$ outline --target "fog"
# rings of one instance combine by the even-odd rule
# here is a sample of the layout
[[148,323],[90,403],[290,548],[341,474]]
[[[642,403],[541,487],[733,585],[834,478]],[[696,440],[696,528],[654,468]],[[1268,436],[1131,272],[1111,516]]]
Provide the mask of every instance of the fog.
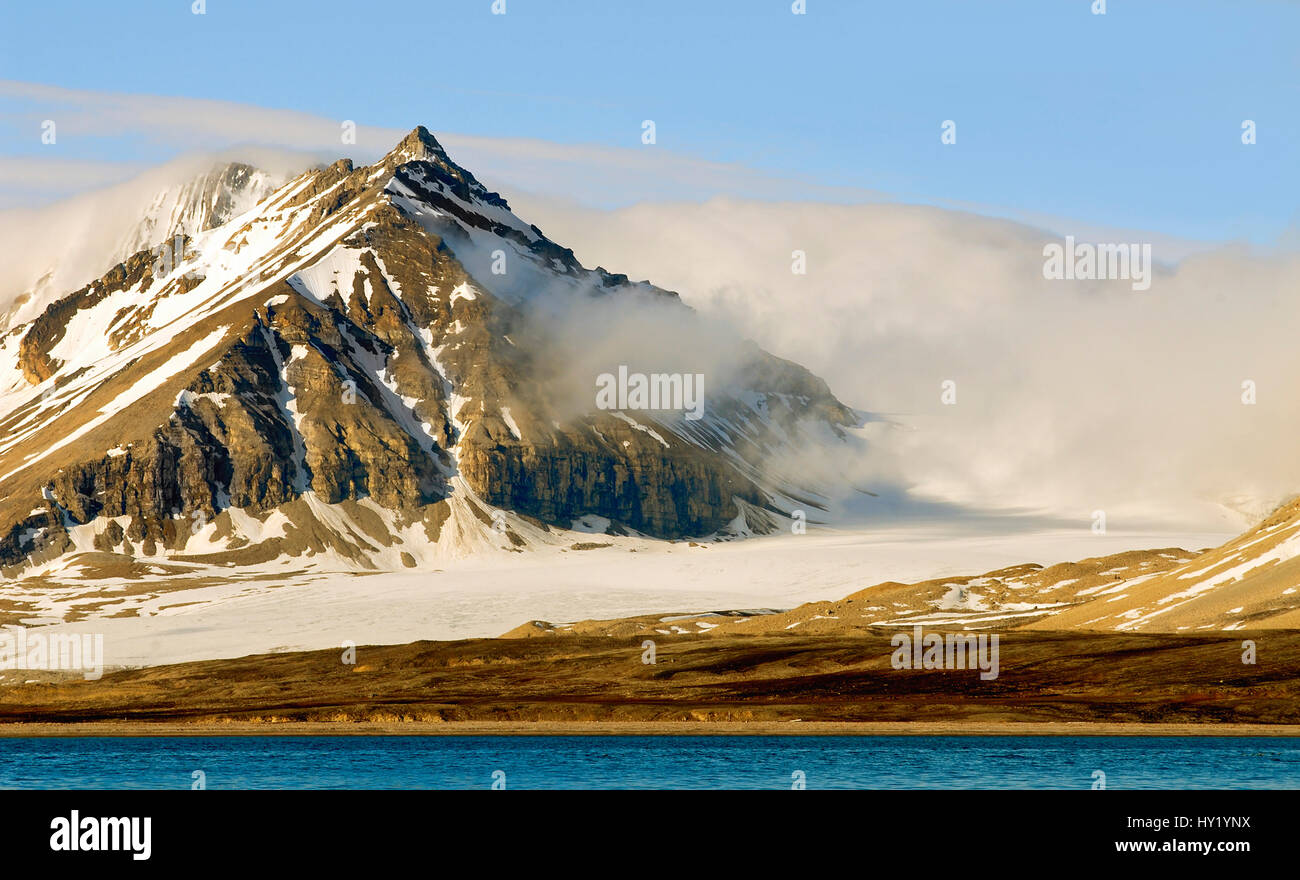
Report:
[[[898,428],[881,433],[875,450],[848,479],[880,480],[883,461],[915,497],[981,509],[1030,511],[1086,524],[1103,509],[1111,527],[1238,528],[1300,489],[1300,459],[1291,446],[1300,429],[1295,379],[1299,374],[1300,260],[1294,251],[1259,253],[1229,246],[1163,264],[1158,238],[1154,255],[1158,265],[1149,291],[1133,291],[1131,283],[1045,280],[1043,248],[1072,230],[1045,231],[1001,220],[929,207],[712,200],[706,203],[649,203],[610,212],[515,195],[515,207],[554,238],[575,248],[578,258],[674,289],[704,316],[734,327],[772,352],[810,367],[850,406],[886,415]],[[792,252],[806,252],[806,275],[792,272]],[[941,402],[942,382],[955,382],[955,404]],[[1255,403],[1248,404],[1243,382],[1254,382]]]

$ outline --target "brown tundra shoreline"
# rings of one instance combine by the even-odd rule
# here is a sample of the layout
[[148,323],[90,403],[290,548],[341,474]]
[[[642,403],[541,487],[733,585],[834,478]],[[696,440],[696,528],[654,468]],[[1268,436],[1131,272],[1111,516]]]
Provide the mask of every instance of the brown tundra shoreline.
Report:
[[345,722],[261,722],[199,723],[157,722],[148,723],[109,721],[71,724],[43,723],[0,723],[0,737],[199,737],[222,736],[764,736],[1054,736],[1285,737],[1300,736],[1300,725],[1220,724],[1170,724],[1066,722],[980,722],[972,723],[892,722],[886,723],[852,722],[414,722],[399,723]]
[[[977,669],[899,669],[892,666],[889,634],[663,637],[654,663],[644,663],[640,637],[581,636],[472,640],[358,647],[352,664],[334,650],[272,654],[107,672],[95,682],[74,675],[0,687],[0,735],[356,734],[773,734],[1296,735],[1300,728],[1300,631],[1271,630],[1194,635],[1014,631],[1001,633],[999,674],[985,681]],[[1257,642],[1257,663],[1243,663],[1242,639]]]

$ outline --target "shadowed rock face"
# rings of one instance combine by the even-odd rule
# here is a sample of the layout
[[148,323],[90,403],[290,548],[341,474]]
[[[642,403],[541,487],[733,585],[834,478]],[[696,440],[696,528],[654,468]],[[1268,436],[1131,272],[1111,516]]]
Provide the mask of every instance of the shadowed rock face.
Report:
[[[574,519],[592,514],[655,537],[714,533],[752,508],[747,528],[771,526],[761,511],[782,506],[762,477],[764,460],[809,420],[834,434],[857,421],[817,377],[751,346],[738,368],[744,387],[716,389],[704,422],[685,422],[677,414],[576,412],[556,384],[554,364],[573,353],[534,319],[536,299],[562,295],[577,303],[642,298],[695,321],[674,294],[600,270],[586,270],[565,250],[510,213],[506,202],[454,163],[422,127],[374,166],[355,169],[346,159],[301,176],[220,228],[186,240],[186,253],[163,278],[150,251],[142,251],[0,340],[0,365],[16,378],[0,399],[0,485],[0,565],[12,572],[86,542],[84,524],[93,524],[95,548],[148,555],[187,549],[193,536],[233,507],[258,517],[307,497],[326,504],[363,501],[393,513],[399,522],[423,522],[432,541],[456,492],[478,496],[471,514],[490,525],[486,504],[567,528]],[[533,273],[507,290],[492,277],[480,255],[500,251]],[[373,536],[351,534],[344,541],[363,548]],[[225,548],[257,538],[231,534]]]

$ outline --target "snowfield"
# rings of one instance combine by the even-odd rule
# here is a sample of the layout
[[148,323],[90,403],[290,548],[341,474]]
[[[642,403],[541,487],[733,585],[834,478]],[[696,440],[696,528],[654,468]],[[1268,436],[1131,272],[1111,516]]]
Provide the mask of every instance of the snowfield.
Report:
[[[576,539],[612,546],[580,551],[551,545],[525,554],[499,552],[448,560],[440,570],[374,573],[314,572],[285,576],[282,564],[207,571],[226,575],[218,584],[130,597],[138,617],[92,617],[72,623],[51,623],[92,590],[107,599],[130,583],[137,590],[142,581],[85,581],[76,570],[63,572],[76,587],[45,593],[42,616],[24,620],[25,625],[50,624],[45,632],[103,633],[107,666],[153,665],[263,653],[337,648],[348,642],[365,645],[497,636],[532,618],[560,622],[644,614],[756,608],[790,608],[807,601],[838,598],[884,580],[911,581],[975,573],[1024,562],[1054,563],[1136,549],[1172,546],[1199,548],[1222,543],[1226,535],[1063,532],[989,535],[912,527],[860,532],[820,532],[698,545],[570,533]],[[22,581],[0,587],[0,600],[34,598]],[[103,614],[121,614],[121,604],[105,606]],[[301,560],[290,560],[289,569],[301,569]]]

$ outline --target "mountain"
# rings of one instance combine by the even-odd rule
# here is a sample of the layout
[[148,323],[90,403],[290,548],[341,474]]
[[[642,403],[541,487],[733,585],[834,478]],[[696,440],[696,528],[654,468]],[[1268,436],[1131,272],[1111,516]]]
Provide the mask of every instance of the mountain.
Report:
[[[265,565],[295,557],[366,569],[413,567],[486,548],[512,550],[561,541],[575,529],[657,537],[746,535],[775,529],[794,509],[817,510],[816,487],[801,485],[798,461],[822,443],[847,443],[862,420],[809,371],[717,330],[681,303],[675,293],[580,263],[455,162],[422,126],[373,166],[356,167],[347,159],[309,171],[263,195],[269,181],[250,168],[234,166],[164,202],[124,235],[142,247],[86,286],[35,309],[30,305],[0,338],[0,568],[6,575],[45,570],[74,554],[97,561]],[[599,407],[599,378],[631,372],[704,381],[702,409],[666,405],[647,412]],[[176,236],[180,247],[160,258],[155,248]]]
[[1069,609],[1051,622],[1053,626],[1087,629],[1109,629],[1131,632],[1185,632],[1271,628],[1300,628],[1300,500],[1294,500],[1278,508],[1255,527],[1228,542],[1155,577],[1133,583],[1101,600]]
[[130,230],[119,249],[121,259],[171,240],[178,235],[188,237],[222,226],[235,217],[253,208],[263,199],[285,182],[243,162],[229,162],[215,167],[209,172],[190,179],[178,186],[159,192],[134,228]]

